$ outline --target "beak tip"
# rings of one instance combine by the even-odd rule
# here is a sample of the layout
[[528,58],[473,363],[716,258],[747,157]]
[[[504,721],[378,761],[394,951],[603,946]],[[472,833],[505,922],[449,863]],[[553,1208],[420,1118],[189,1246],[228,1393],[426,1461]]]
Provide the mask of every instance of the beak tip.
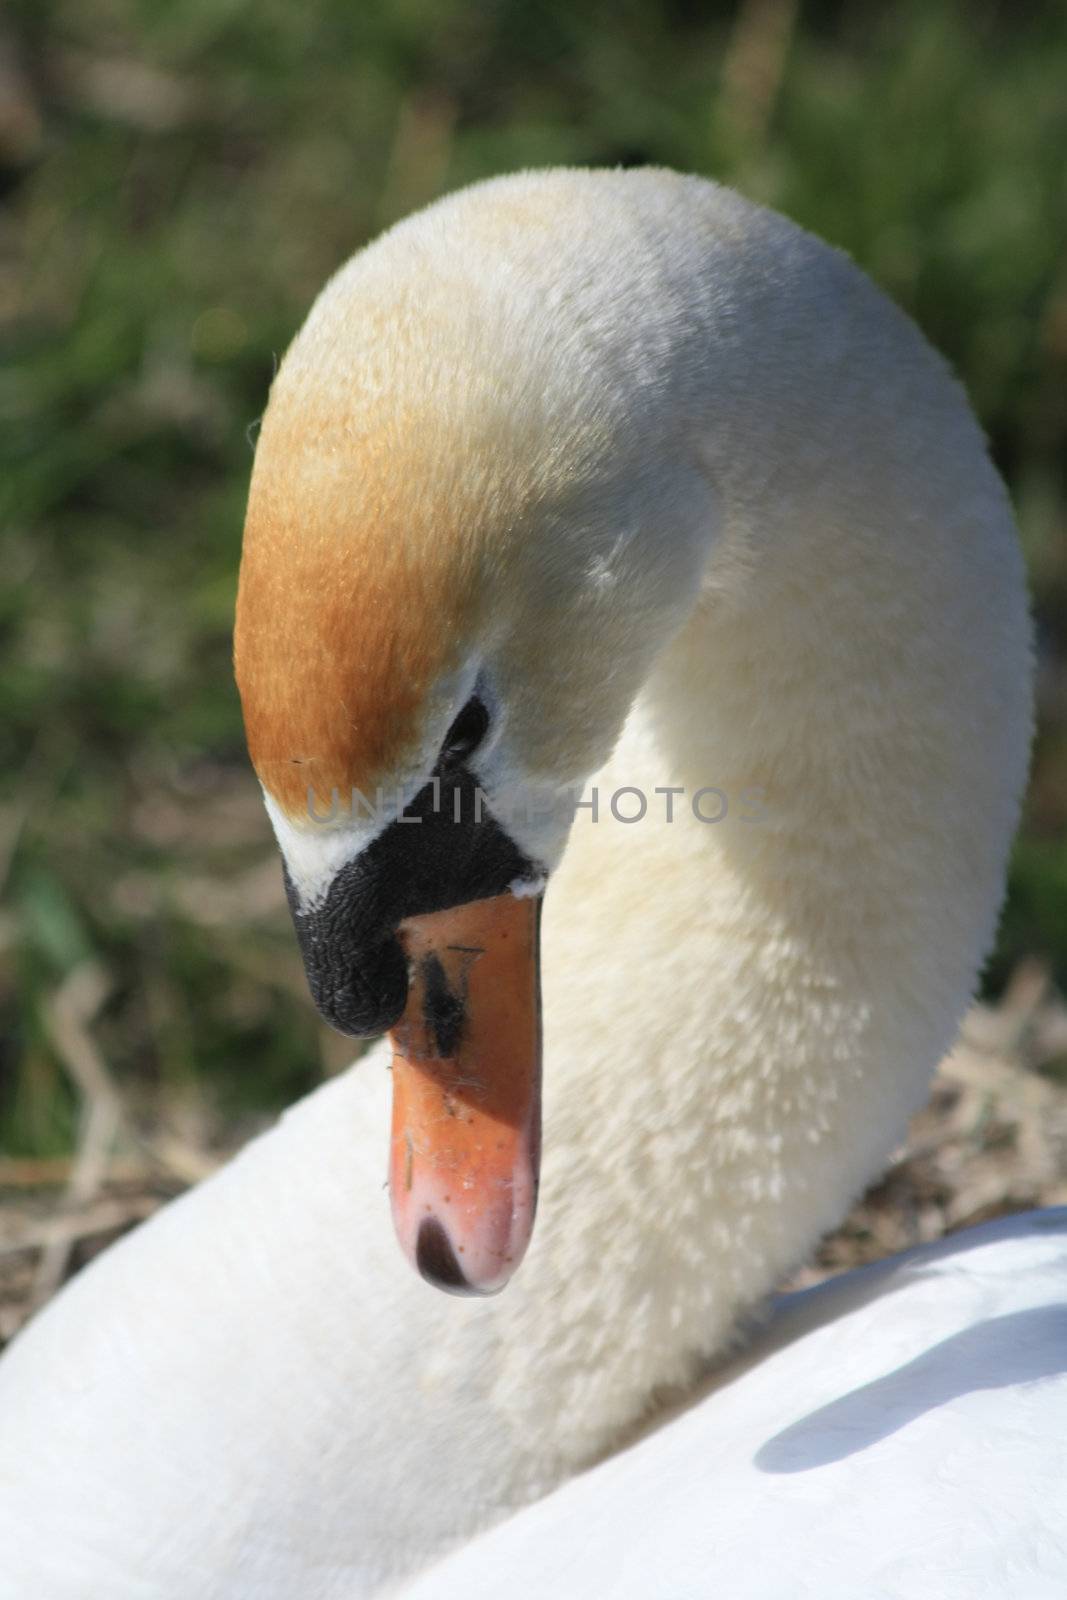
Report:
[[433,1287],[451,1294],[468,1297],[493,1294],[503,1287],[503,1282],[486,1287],[471,1282],[464,1274],[445,1227],[435,1216],[424,1217],[419,1226],[415,1252],[415,1264],[422,1278]]

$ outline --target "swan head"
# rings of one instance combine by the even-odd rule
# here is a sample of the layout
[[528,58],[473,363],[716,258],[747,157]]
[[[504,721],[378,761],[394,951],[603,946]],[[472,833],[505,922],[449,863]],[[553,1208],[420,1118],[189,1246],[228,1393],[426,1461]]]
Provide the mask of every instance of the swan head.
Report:
[[[424,1053],[449,1055],[433,1031],[447,1009],[434,968],[412,960],[412,919],[449,914],[433,958],[511,938],[527,955],[501,982],[525,997],[518,1031],[536,1055],[535,904],[560,858],[585,779],[607,758],[658,646],[694,605],[711,521],[706,484],[638,346],[579,260],[562,262],[537,214],[518,225],[486,185],[406,222],[355,258],[325,289],[278,371],[259,437],[245,530],[234,653],[250,752],[284,858],[288,893],[315,1003],[342,1032],[365,1036],[398,1026],[418,981]],[[454,1011],[477,1037],[476,990],[492,1010],[488,961],[443,977]],[[516,1048],[514,1040],[484,1037],[479,1047],[491,1057]],[[456,908],[496,906],[490,930],[478,910],[460,927]]]

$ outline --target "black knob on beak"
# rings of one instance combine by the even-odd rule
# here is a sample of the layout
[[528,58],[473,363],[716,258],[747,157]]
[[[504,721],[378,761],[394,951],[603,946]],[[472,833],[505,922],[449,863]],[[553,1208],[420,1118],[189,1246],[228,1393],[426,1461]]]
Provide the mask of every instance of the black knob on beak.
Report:
[[313,999],[324,1019],[340,1032],[359,1037],[373,1036],[393,1026],[404,1012],[408,988],[407,961],[395,931],[404,918],[447,909],[504,893],[513,882],[542,875],[488,810],[472,775],[462,766],[441,761],[434,777],[404,811],[404,820],[391,821],[363,852],[338,871],[323,902],[308,911],[302,909],[286,872],[287,893]]

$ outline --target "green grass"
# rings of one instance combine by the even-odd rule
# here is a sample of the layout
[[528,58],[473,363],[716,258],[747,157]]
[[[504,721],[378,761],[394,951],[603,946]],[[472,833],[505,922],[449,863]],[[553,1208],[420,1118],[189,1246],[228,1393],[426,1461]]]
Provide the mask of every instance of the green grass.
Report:
[[21,75],[0,124],[0,171],[7,208],[0,237],[0,485],[5,583],[0,590],[0,755],[12,795],[0,811],[0,863],[7,862],[1,974],[0,1147],[23,1154],[62,1151],[71,1139],[76,1106],[47,1027],[57,985],[88,955],[106,966],[112,986],[94,1031],[134,1104],[197,1090],[226,1118],[264,1111],[308,1087],[334,1058],[305,1000],[264,822],[244,756],[228,641],[252,433],[278,356],[328,273],[376,230],[444,190],[498,171],[545,163],[667,163],[732,182],[850,251],[920,322],[967,382],[1018,505],[1041,631],[1044,700],[1036,776],[992,984],[1025,952],[1067,974],[1067,539],[1067,162],[1067,12],[1052,4],[695,4],[640,0],[583,7],[561,0],[309,0],[10,0],[3,31]]

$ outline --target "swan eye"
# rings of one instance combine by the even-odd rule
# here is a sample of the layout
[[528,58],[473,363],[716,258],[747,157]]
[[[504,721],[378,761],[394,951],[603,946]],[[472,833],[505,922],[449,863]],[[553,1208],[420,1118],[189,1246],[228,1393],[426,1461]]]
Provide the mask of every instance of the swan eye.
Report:
[[489,727],[489,713],[481,700],[476,695],[466,703],[454,720],[445,738],[441,753],[441,764],[446,768],[455,766],[466,760],[480,745]]

